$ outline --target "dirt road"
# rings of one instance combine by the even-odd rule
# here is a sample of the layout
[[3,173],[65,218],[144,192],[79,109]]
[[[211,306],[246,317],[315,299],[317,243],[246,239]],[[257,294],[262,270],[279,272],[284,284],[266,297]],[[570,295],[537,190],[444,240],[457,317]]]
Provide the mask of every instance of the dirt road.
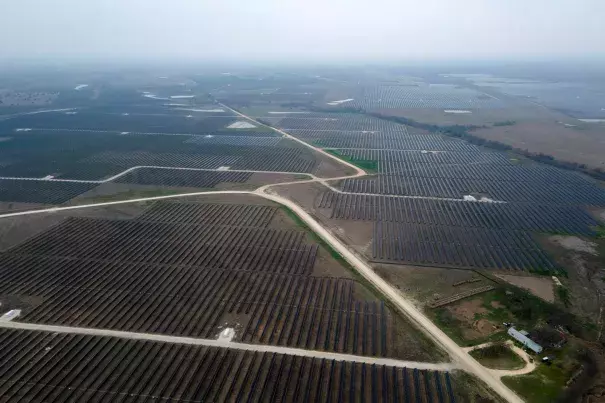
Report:
[[240,350],[274,353],[324,359],[371,364],[432,370],[450,370],[459,368],[453,363],[433,363],[409,361],[377,357],[351,355],[321,351],[260,344],[251,344],[211,339],[206,339],[158,334],[119,331],[104,329],[60,326],[7,321],[0,321],[0,328],[75,334],[94,336],[104,336],[135,340],[152,341],[168,343],[228,348]]

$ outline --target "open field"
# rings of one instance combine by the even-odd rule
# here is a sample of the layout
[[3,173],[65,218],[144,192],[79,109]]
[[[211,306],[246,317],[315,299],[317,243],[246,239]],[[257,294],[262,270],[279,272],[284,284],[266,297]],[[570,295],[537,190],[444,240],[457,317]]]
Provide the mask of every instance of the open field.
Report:
[[489,140],[495,140],[522,149],[526,149],[532,152],[547,154],[564,161],[572,161],[585,164],[595,168],[605,168],[605,125],[597,123],[586,123],[575,120],[571,124],[554,121],[520,122],[511,126],[497,126],[473,131],[473,134]]
[[503,343],[498,343],[479,349],[475,349],[470,352],[471,356],[475,357],[480,362],[488,368],[497,369],[519,369],[525,366],[525,361]]

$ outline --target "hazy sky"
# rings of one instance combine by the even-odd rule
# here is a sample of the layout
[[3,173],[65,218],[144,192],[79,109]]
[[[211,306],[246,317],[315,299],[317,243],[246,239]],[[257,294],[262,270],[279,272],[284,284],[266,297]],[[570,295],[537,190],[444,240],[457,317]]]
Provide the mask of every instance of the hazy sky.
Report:
[[556,56],[605,56],[605,0],[263,0],[5,0],[0,7],[0,58],[26,57],[137,58],[235,59],[334,60],[436,59],[451,58],[480,59],[518,57],[533,58]]

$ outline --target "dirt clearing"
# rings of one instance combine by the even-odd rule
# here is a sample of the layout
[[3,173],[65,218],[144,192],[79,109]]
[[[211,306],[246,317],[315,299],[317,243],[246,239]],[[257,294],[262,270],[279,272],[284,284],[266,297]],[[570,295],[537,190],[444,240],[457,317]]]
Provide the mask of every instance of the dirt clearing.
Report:
[[579,252],[587,253],[596,256],[598,251],[596,250],[597,244],[594,242],[587,241],[580,238],[576,236],[563,236],[558,235],[554,236],[550,236],[550,240],[568,250]]
[[487,319],[480,317],[489,313],[486,308],[482,306],[483,302],[482,299],[467,299],[445,308],[451,313],[455,319],[461,322],[465,325],[462,331],[465,338],[469,340],[486,337],[500,330],[496,324]]
[[545,121],[543,122],[523,122],[510,126],[499,126],[476,130],[471,134],[490,140],[499,141],[521,149],[526,149],[531,152],[541,152],[553,156],[557,159],[587,164],[591,167],[605,167],[605,128],[599,125],[592,125],[580,122],[578,126],[572,127],[553,121]]
[[554,284],[551,277],[540,277],[520,276],[497,274],[496,276],[509,283],[526,290],[548,302],[555,302],[554,288]]

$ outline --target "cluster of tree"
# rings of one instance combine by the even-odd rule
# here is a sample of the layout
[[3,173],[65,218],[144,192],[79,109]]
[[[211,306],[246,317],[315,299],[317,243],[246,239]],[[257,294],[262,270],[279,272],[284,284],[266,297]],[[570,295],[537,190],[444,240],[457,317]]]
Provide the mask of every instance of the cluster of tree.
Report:
[[367,114],[365,110],[361,108],[357,107],[339,107],[327,108],[315,106],[308,107],[308,109],[313,112],[326,113],[338,113],[361,114]]
[[508,121],[502,121],[496,122],[492,125],[495,126],[511,126],[516,124],[516,121],[510,120],[506,120]]

